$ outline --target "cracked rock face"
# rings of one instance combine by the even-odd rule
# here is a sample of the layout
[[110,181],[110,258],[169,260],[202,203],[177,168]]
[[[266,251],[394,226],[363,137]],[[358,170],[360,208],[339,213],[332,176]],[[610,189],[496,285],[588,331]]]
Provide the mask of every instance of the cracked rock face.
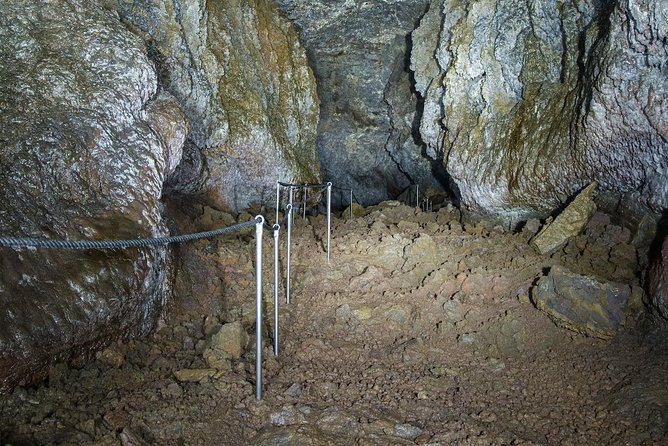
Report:
[[661,248],[648,271],[647,278],[647,286],[650,303],[658,312],[663,318],[668,319],[668,237],[665,237],[662,244]]
[[[422,145],[413,133],[413,127],[418,121],[420,103],[413,93],[406,59],[410,46],[407,38],[428,5],[426,0],[404,0],[385,2],[370,2],[358,0],[327,2],[308,0],[276,0],[277,4],[296,25],[317,79],[319,97],[322,101],[318,131],[317,149],[321,160],[323,177],[337,186],[351,188],[363,204],[374,204],[389,198],[396,198],[411,182],[442,189],[432,172],[432,163],[422,155]],[[335,193],[332,198],[347,207],[349,198],[344,194],[340,197]]]
[[597,1],[548,1],[542,2],[433,0],[427,13],[412,36],[411,69],[415,72],[416,88],[426,100],[419,131],[431,157],[443,157],[445,166],[459,187],[462,203],[469,211],[496,214],[512,219],[550,210],[593,179],[603,189],[623,198],[622,205],[660,211],[668,206],[668,111],[666,73],[667,1],[632,0],[627,2]]
[[320,167],[315,147],[319,103],[315,90],[315,81],[293,26],[268,0],[209,2],[202,0],[183,2],[179,0],[141,0],[133,2],[119,1],[115,6],[123,20],[148,42],[151,56],[158,68],[161,83],[179,100],[191,124],[192,133],[187,144],[184,162],[169,180],[167,191],[203,195],[208,203],[221,210],[238,211],[257,201],[269,198],[277,180],[300,182],[318,182]]
[[[0,19],[0,157],[0,233],[17,236],[78,239],[135,238],[165,235],[159,200],[164,179],[179,163],[188,125],[172,95],[158,92],[156,74],[140,39],[128,32],[115,14],[79,0],[53,2],[5,1]],[[167,294],[165,249],[150,249],[61,251],[1,248],[0,311],[0,392],[19,382],[28,383],[48,366],[49,361],[64,361],[97,349],[111,339],[148,333],[154,326]]]

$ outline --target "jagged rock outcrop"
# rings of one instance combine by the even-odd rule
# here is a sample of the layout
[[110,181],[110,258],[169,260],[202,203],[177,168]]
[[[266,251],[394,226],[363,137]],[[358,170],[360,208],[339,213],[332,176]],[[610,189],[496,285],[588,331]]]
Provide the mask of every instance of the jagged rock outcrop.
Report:
[[[423,146],[412,130],[418,120],[420,104],[418,98],[413,94],[411,78],[406,66],[410,46],[407,38],[426,9],[428,0],[400,0],[385,2],[364,2],[360,0],[325,2],[306,0],[275,0],[279,6],[296,25],[316,76],[321,106],[317,146],[322,165],[323,177],[338,186],[353,188],[357,197],[365,204],[374,204],[389,198],[396,198],[410,183],[442,188],[432,172],[433,164],[422,155]],[[344,206],[348,205],[347,196],[334,194],[333,199]]]
[[650,303],[658,312],[663,317],[668,320],[668,237],[665,237],[661,248],[648,271],[647,276],[647,289]]
[[[164,179],[180,161],[182,148],[188,129],[184,117],[173,97],[158,90],[156,71],[146,54],[144,43],[121,24],[116,14],[82,0],[50,2],[27,2],[11,0],[3,3],[0,19],[0,110],[0,232],[4,235],[79,239],[132,238],[165,235],[159,200]],[[110,339],[145,334],[154,327],[166,295],[165,248],[152,249],[62,251],[0,248],[0,392],[21,381],[27,382],[47,368],[50,361],[67,360],[105,344]]]
[[544,2],[432,0],[430,9],[412,36],[411,68],[415,75],[416,88],[423,96],[425,102],[420,131],[430,157],[443,157],[446,168],[460,189],[462,204],[471,211],[496,214],[515,220],[536,212],[544,214],[592,180],[597,180],[602,190],[624,197],[621,204],[660,211],[668,206],[668,107],[666,73],[667,1],[633,0],[627,2],[554,0]]
[[147,41],[153,59],[158,67],[161,84],[179,100],[192,126],[192,132],[183,163],[168,183],[167,191],[203,195],[208,203],[222,210],[235,211],[245,208],[251,203],[269,199],[276,180],[314,182],[319,179],[320,167],[315,148],[319,104],[315,89],[315,81],[293,26],[269,0],[210,2],[203,0],[184,2],[178,0],[112,1],[125,22]]

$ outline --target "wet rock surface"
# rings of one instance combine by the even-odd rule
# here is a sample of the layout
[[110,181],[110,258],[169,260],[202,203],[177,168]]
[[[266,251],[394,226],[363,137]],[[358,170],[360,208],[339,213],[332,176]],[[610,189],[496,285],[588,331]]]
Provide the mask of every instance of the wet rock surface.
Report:
[[665,5],[647,0],[624,2],[571,1],[522,3],[518,2],[432,0],[429,10],[412,36],[411,68],[415,74],[416,88],[425,100],[419,132],[432,159],[444,158],[445,167],[459,187],[462,202],[468,211],[493,213],[515,221],[536,212],[546,213],[594,179],[604,189],[621,196],[620,207],[641,208],[648,206],[658,212],[668,207],[668,185],[665,159],[668,152],[665,121],[666,95],[665,77],[667,18],[660,12]]
[[267,199],[277,179],[299,182],[318,182],[320,166],[315,146],[319,107],[314,78],[293,26],[277,9],[272,2],[263,0],[214,2],[203,1],[148,0],[110,2],[130,28],[145,39],[151,56],[157,67],[162,85],[179,100],[192,126],[186,161],[170,180],[169,191],[203,197],[204,201],[220,209],[237,211],[260,199]]
[[[188,130],[185,118],[174,98],[158,89],[157,76],[142,41],[128,31],[113,13],[79,0],[43,3],[10,1],[3,4],[0,22],[0,156],[0,201],[0,231],[5,235],[63,239],[127,239],[165,235],[166,229],[162,221],[160,199],[163,181],[180,161],[182,145]],[[94,352],[113,339],[147,334],[155,327],[167,293],[165,251],[162,247],[105,251],[60,251],[1,248],[0,293],[0,391],[45,373],[50,361],[63,361]]]
[[[534,279],[547,268],[563,265],[574,271],[636,286],[638,278],[622,279],[624,271],[609,267],[610,259],[599,254],[624,245],[627,233],[597,213],[582,234],[551,256],[539,256],[530,245],[531,231],[513,233],[483,225],[462,225],[447,208],[437,213],[421,213],[410,207],[380,205],[359,219],[333,220],[332,261],[327,265],[323,246],[326,224],[323,216],[294,220],[292,304],[281,304],[281,354],[273,358],[270,336],[265,337],[265,400],[254,398],[254,348],[246,348],[225,370],[207,366],[206,351],[212,339],[228,323],[242,326],[253,344],[254,294],[252,263],[235,273],[249,282],[222,288],[224,304],[216,314],[197,311],[194,305],[175,306],[167,324],[150,339],[114,344],[109,358],[123,356],[123,362],[110,362],[106,356],[79,368],[53,366],[48,382],[38,387],[18,388],[0,403],[0,442],[14,444],[122,444],[126,436],[151,444],[311,444],[315,445],[384,444],[500,445],[509,444],[662,444],[668,440],[665,371],[668,367],[665,345],[624,329],[607,342],[561,329],[527,301]],[[192,250],[212,253],[235,252],[240,256],[252,255],[255,248],[244,235],[221,238],[206,246],[193,245]],[[265,295],[267,314],[271,314],[273,295],[268,284]],[[417,248],[433,245],[439,248],[424,257]],[[271,253],[267,253],[266,277],[271,277]]]

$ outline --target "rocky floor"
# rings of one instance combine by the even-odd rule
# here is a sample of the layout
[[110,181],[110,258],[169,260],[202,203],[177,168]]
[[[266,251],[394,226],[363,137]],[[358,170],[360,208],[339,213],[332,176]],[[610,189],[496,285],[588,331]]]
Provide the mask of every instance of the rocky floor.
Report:
[[[553,264],[613,281],[636,284],[639,267],[629,232],[612,224],[604,214],[597,214],[583,234],[553,256],[538,256],[527,243],[537,227],[515,232],[460,223],[455,209],[426,213],[392,203],[369,210],[364,218],[334,220],[331,263],[327,263],[323,247],[325,226],[323,216],[295,220],[293,258],[292,304],[281,304],[281,348],[278,358],[271,353],[271,324],[265,324],[265,399],[257,402],[254,391],[254,248],[248,235],[192,245],[186,256],[199,271],[222,270],[223,280],[215,281],[205,273],[189,280],[180,276],[179,295],[162,327],[152,338],[115,344],[97,355],[97,360],[81,367],[53,366],[46,383],[34,388],[20,388],[0,399],[0,443],[4,445],[145,445],[356,445],[637,445],[668,444],[668,348],[656,326],[645,316],[610,340],[596,339],[560,328],[533,306],[528,296],[537,277]],[[269,251],[266,264],[266,319],[272,312]]]

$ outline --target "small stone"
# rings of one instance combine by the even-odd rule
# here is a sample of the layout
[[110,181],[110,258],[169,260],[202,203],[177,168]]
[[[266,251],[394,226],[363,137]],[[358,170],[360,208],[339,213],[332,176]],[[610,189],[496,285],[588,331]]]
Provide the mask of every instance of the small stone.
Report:
[[193,350],[195,347],[195,341],[192,337],[188,336],[183,339],[183,350]]
[[293,406],[287,405],[282,407],[281,411],[274,412],[269,415],[271,423],[276,426],[288,426],[302,423],[305,419],[304,415],[300,412]]
[[298,383],[293,383],[286,391],[287,394],[293,397],[298,397],[302,394],[303,390],[301,385]]
[[401,438],[411,440],[415,440],[418,436],[422,434],[423,430],[418,427],[414,426],[410,424],[396,424],[394,427],[394,433]]
[[526,294],[522,293],[517,296],[517,298],[519,302],[524,304],[528,304],[531,302],[529,296]]
[[353,308],[352,307],[352,312],[355,318],[359,320],[367,320],[371,318],[372,316],[372,310],[369,306],[365,305],[360,305]]
[[176,398],[180,397],[183,393],[183,390],[179,384],[173,382],[168,385],[168,386],[161,390],[161,393],[163,397],[172,398]]
[[540,229],[541,225],[540,220],[536,218],[532,218],[528,220],[527,220],[523,228],[526,231],[534,235],[538,233]]
[[474,335],[469,333],[458,335],[457,342],[464,345],[468,345],[473,344],[476,340],[475,336]]
[[210,344],[210,349],[217,353],[224,353],[232,358],[237,359],[241,357],[248,342],[248,336],[241,323],[241,322],[236,321],[234,322],[223,325],[218,332],[211,337]]
[[206,378],[212,377],[216,373],[216,369],[182,369],[175,372],[174,371],[174,375],[177,380],[181,382],[199,382]]
[[104,364],[117,369],[121,367],[125,363],[125,358],[124,353],[112,347],[109,347],[105,349],[96,353],[96,359],[100,362]]
[[205,319],[203,327],[204,333],[206,337],[210,337],[210,336],[218,331],[222,325],[220,323],[217,317],[213,315],[208,315]]
[[130,419],[129,415],[125,412],[121,410],[113,410],[106,413],[103,418],[104,423],[113,431],[120,431],[126,426],[130,424]]

